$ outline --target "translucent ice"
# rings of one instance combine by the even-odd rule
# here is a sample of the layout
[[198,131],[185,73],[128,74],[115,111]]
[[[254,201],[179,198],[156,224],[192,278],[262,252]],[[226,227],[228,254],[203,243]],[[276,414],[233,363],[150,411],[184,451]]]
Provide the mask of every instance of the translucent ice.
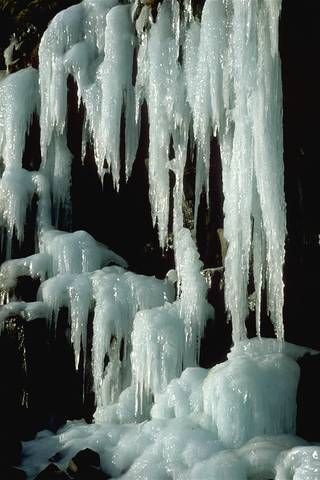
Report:
[[39,108],[38,77],[38,71],[30,67],[7,76],[4,80],[0,81],[0,159],[2,158],[7,168],[21,168],[26,136],[29,130],[33,115],[37,113]]
[[143,401],[144,396],[163,391],[164,389],[172,379],[180,375],[182,370],[184,349],[184,327],[175,304],[167,304],[162,307],[142,311],[138,313],[135,319],[132,341],[133,348],[132,353],[132,357],[133,379],[136,385],[137,391],[137,401],[140,406]]
[[[299,367],[293,359],[276,350],[270,354],[267,348],[264,354],[263,349],[264,341],[259,348],[259,342],[255,342],[252,346],[252,350],[247,350],[231,352],[228,361],[214,367],[210,372],[203,385],[204,404],[204,411],[211,419],[213,429],[217,428],[219,438],[228,447],[238,447],[251,438],[258,435],[265,434],[295,433],[296,405],[296,393],[299,377]],[[258,345],[258,352],[254,349]],[[277,342],[273,341],[275,347]]]
[[320,475],[320,450],[319,446],[300,446],[282,453],[278,460],[276,468],[276,480],[317,480]]
[[97,242],[91,235],[84,231],[78,231],[70,233],[52,229],[47,229],[43,234],[41,239],[40,248],[41,252],[51,255],[52,261],[52,271],[51,275],[55,275],[59,273],[74,273],[91,272],[111,263],[119,264],[126,268],[127,264],[126,261],[110,250],[104,245]]
[[213,307],[206,301],[207,285],[205,280],[201,273],[204,264],[200,260],[198,252],[195,244],[188,229],[183,228],[175,232],[175,256],[177,268],[178,282],[179,312],[184,323],[185,341],[184,366],[193,366],[198,364],[200,349],[200,343],[207,320],[213,317]]
[[[115,271],[112,266],[110,272],[108,268],[104,269],[104,274],[97,272],[93,277],[93,294],[95,301],[93,348],[93,373],[95,390],[97,397],[98,416],[102,415],[101,411],[110,403],[114,403],[122,390],[130,385],[131,379],[131,364],[130,360],[131,344],[131,333],[137,312],[154,312],[154,308],[174,299],[174,290],[172,284],[153,278],[122,271]],[[133,377],[138,373],[134,358],[133,352]],[[106,354],[109,358],[109,363],[105,369],[104,363]],[[133,350],[135,348],[135,333],[132,337]],[[140,370],[138,375],[144,375]]]

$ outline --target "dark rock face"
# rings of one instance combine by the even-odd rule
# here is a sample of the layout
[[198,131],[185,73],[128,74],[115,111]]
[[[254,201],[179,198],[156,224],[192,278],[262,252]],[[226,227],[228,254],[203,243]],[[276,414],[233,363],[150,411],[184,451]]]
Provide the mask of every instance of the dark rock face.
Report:
[[30,65],[37,67],[38,63],[37,54],[38,45],[42,35],[50,21],[59,11],[79,2],[80,0],[9,0],[1,0],[0,5],[0,23],[1,27],[0,38],[0,49],[1,53],[0,64],[0,70],[5,68],[2,52],[10,43],[10,37],[15,33],[18,43],[21,43],[20,47],[15,51],[14,58],[16,62],[12,67],[11,71],[15,71]]
[[77,453],[75,457],[73,457],[71,461],[72,461],[73,465],[75,465],[77,470],[78,470],[86,466],[91,466],[99,468],[100,466],[100,457],[98,453],[88,448]]
[[[68,338],[67,313],[62,309],[58,321],[58,328],[56,332],[49,328],[45,319],[38,319],[28,322],[18,317],[7,320],[0,338],[0,422],[2,433],[6,432],[5,439],[10,432],[18,438],[27,439],[33,438],[37,431],[44,429],[48,429],[54,432],[68,419],[81,418],[91,419],[94,404],[90,392],[89,396],[90,402],[87,401],[87,395],[83,395],[83,370],[75,371],[73,350]],[[19,464],[19,460],[10,464]],[[90,384],[87,390],[91,390]]]
[[318,28],[316,20],[319,16],[317,2],[312,0],[308,4],[308,8],[303,8],[295,1],[283,0],[280,27],[280,52],[282,63],[283,95],[284,162],[285,170],[285,190],[287,205],[287,230],[286,257],[284,273],[285,293],[285,306],[284,313],[286,340],[308,346],[320,350],[320,327],[315,315],[318,310],[319,286],[318,276],[320,261],[319,235],[320,229],[318,176],[316,172],[316,153],[318,149],[317,114],[314,105],[319,102],[319,73],[314,66],[317,46]]
[[320,368],[320,354],[314,355],[307,354],[298,361],[301,369],[300,380],[297,395],[297,435],[298,435],[312,442],[320,442],[320,414],[319,410],[320,400],[320,391],[317,384],[317,380]]
[[37,480],[66,480],[70,478],[66,473],[59,469],[55,464],[51,463],[34,479]]
[[96,480],[106,480],[110,477],[106,474],[100,470],[100,457],[98,453],[88,448],[79,452],[70,460],[67,471],[73,478],[81,480],[89,479]]
[[4,431],[1,431],[0,444],[0,469],[4,467],[9,467],[19,465],[21,461],[22,445],[20,441],[14,436],[8,432]]

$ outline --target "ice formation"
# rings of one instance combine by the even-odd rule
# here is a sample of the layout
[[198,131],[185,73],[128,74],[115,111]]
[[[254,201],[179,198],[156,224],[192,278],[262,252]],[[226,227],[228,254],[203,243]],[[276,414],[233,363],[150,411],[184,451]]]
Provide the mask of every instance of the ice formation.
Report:
[[[3,263],[0,272],[0,330],[8,319],[19,316],[26,320],[42,317],[57,328],[61,309],[67,310],[77,369],[82,355],[86,362],[88,325],[92,320],[92,373],[97,406],[94,425],[69,424],[56,436],[45,435],[25,447],[31,458],[25,464],[31,477],[56,450],[64,450],[64,463],[80,448],[90,446],[99,451],[104,466],[114,478],[198,480],[212,478],[231,480],[286,479],[317,478],[319,449],[295,437],[295,399],[299,370],[294,360],[303,352],[284,344],[282,271],[286,230],[282,156],[281,80],[277,30],[281,0],[206,0],[200,20],[193,16],[192,1],[164,0],[158,4],[156,21],[152,16],[149,1],[85,0],[57,14],[44,33],[39,50],[39,73],[31,67],[0,78],[0,228]],[[166,248],[172,233],[176,269],[161,280],[129,272],[126,261],[83,231],[69,232],[56,229],[64,219],[66,230],[71,213],[71,176],[72,158],[67,139],[67,82],[70,75],[77,86],[78,104],[84,107],[82,142],[83,158],[88,144],[92,144],[100,180],[110,171],[117,190],[121,175],[120,142],[124,139],[126,181],[130,176],[138,147],[143,104],[147,106],[149,125],[148,177],[152,219],[158,230],[160,247]],[[227,247],[224,265],[226,307],[232,320],[234,346],[226,362],[208,371],[198,367],[200,343],[207,319],[214,314],[206,299],[207,288],[195,242],[200,195],[204,192],[209,203],[210,145],[214,135],[220,144],[224,199],[224,236]],[[248,315],[248,284],[251,277],[255,288],[256,332],[260,338],[261,293],[266,290],[269,314],[278,340],[246,340],[246,319]],[[25,143],[32,120],[38,115],[40,123],[41,166],[37,172],[22,169]],[[184,173],[188,155],[192,157],[196,169],[193,233],[185,227]],[[25,258],[11,258],[13,239],[22,245],[28,213],[36,206],[34,241],[36,253]],[[16,292],[20,276],[40,281],[37,302],[21,302]],[[172,192],[169,177],[175,178]],[[5,52],[10,63],[10,48]],[[36,456],[38,467],[31,466]]]
[[[198,367],[186,368],[179,378],[172,379],[164,392],[156,393],[149,421],[140,423],[132,423],[136,417],[134,410],[130,411],[132,390],[127,389],[121,394],[113,420],[123,418],[125,423],[104,422],[100,425],[87,425],[83,422],[71,422],[55,435],[48,433],[26,445],[26,457],[24,467],[31,476],[43,466],[49,457],[58,451],[62,454],[61,467],[67,466],[68,460],[80,449],[89,446],[100,453],[103,467],[113,479],[134,480],[138,478],[154,479],[205,480],[212,478],[239,480],[293,480],[305,478],[317,479],[319,474],[319,447],[310,445],[294,435],[295,409],[294,394],[299,375],[298,367],[294,360],[303,353],[303,349],[285,343],[285,353],[280,352],[277,340],[256,340],[242,342],[232,349],[227,363],[215,366],[209,371]],[[151,377],[151,382],[161,380],[156,375]],[[38,462],[37,467],[33,464],[35,455]],[[215,396],[215,391],[220,393],[220,399]],[[288,384],[289,394],[285,393]]]
[[[266,288],[269,312],[278,338],[283,339],[282,311],[283,305],[282,267],[284,258],[285,210],[283,187],[280,62],[277,47],[277,28],[280,6],[279,0],[259,2],[206,1],[200,22],[192,16],[191,2],[185,2],[181,13],[178,1],[164,0],[158,8],[157,21],[153,21],[147,6],[134,4],[132,21],[132,7],[115,0],[96,2],[85,0],[59,13],[54,19],[43,36],[39,51],[39,74],[40,96],[37,92],[37,72],[31,68],[9,76],[1,82],[2,98],[0,109],[3,126],[0,137],[1,155],[6,166],[1,182],[1,194],[6,198],[18,198],[15,186],[19,174],[10,179],[11,165],[20,166],[25,136],[33,113],[40,110],[42,164],[38,175],[43,176],[49,184],[55,213],[52,220],[56,223],[61,207],[68,211],[70,200],[69,191],[72,159],[67,144],[67,79],[70,74],[77,84],[79,104],[83,102],[85,113],[83,136],[84,148],[88,139],[92,139],[98,171],[101,177],[109,170],[112,174],[115,186],[119,187],[120,171],[120,135],[122,114],[125,127],[125,170],[127,179],[130,174],[137,150],[142,102],[147,102],[150,140],[148,163],[150,200],[153,219],[158,228],[160,245],[165,248],[168,233],[170,188],[169,172],[175,175],[174,198],[174,234],[177,238],[183,225],[183,174],[190,142],[196,149],[195,220],[202,190],[208,191],[210,168],[210,142],[213,134],[218,138],[222,155],[225,223],[224,234],[228,249],[225,261],[226,305],[233,322],[233,335],[235,342],[246,337],[245,321],[248,314],[248,277],[253,274],[256,298],[257,335],[260,335],[261,290]],[[9,211],[0,211],[0,216],[10,238],[15,234],[22,241],[26,209],[34,194],[29,173],[23,176],[20,171],[19,207],[13,203]],[[8,148],[13,126],[17,131],[12,148]],[[32,95],[23,96],[24,87],[28,81]],[[132,77],[135,52],[137,58],[136,77]],[[13,95],[18,98],[19,102],[12,102]]]
[[[229,248],[225,259],[226,305],[233,322],[233,336],[235,341],[246,337],[245,321],[248,314],[248,280],[252,269],[256,296],[257,335],[260,335],[261,290],[266,288],[269,312],[278,338],[283,339],[282,313],[283,301],[282,266],[284,258],[285,214],[283,183],[281,120],[281,89],[279,59],[277,51],[277,26],[280,8],[280,1],[260,2],[206,1],[200,22],[193,17],[190,2],[185,2],[183,14],[179,13],[179,2],[166,0],[158,8],[157,22],[152,21],[146,4],[137,16],[136,25],[132,22],[130,5],[123,5],[116,1],[94,2],[85,0],[57,15],[43,36],[39,52],[39,70],[40,96],[37,92],[37,72],[30,68],[7,77],[2,83],[0,113],[3,125],[0,139],[1,155],[6,166],[1,183],[1,196],[15,198],[11,210],[0,212],[9,239],[15,234],[22,241],[26,209],[34,192],[29,180],[10,175],[10,165],[20,166],[25,136],[33,113],[40,110],[42,164],[38,174],[46,178],[52,193],[56,224],[61,207],[68,210],[72,158],[67,146],[67,77],[72,75],[78,87],[78,97],[85,107],[83,143],[92,138],[98,171],[102,179],[106,171],[112,171],[115,187],[119,186],[120,170],[119,154],[121,115],[125,124],[125,169],[127,179],[130,174],[137,150],[142,102],[147,103],[150,135],[148,166],[152,215],[158,228],[160,245],[164,247],[167,241],[169,217],[169,171],[174,172],[174,229],[177,234],[183,225],[183,174],[190,142],[196,146],[195,225],[201,190],[208,192],[210,168],[210,142],[213,134],[218,137],[222,154],[225,222],[223,232]],[[134,50],[137,57],[137,74],[133,79]],[[27,81],[33,94],[26,97],[23,93]],[[8,147],[14,125],[16,132],[13,146]],[[18,194],[15,186],[17,181],[22,184]],[[17,99],[22,101],[11,102],[12,94]]]

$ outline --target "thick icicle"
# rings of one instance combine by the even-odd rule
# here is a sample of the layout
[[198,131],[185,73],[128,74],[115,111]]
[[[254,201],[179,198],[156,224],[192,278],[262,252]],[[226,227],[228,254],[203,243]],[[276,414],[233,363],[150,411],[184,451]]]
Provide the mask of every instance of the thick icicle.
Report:
[[[229,246],[225,261],[225,292],[226,304],[233,320],[233,337],[236,341],[246,336],[245,322],[248,312],[248,294],[247,290],[251,254],[253,259],[257,302],[257,325],[259,330],[260,291],[266,279],[268,306],[277,336],[283,338],[282,316],[283,300],[282,267],[284,259],[285,219],[285,205],[283,188],[282,143],[281,130],[281,93],[279,59],[274,31],[279,14],[280,2],[246,2],[207,1],[203,11],[199,49],[198,78],[195,96],[189,98],[193,112],[195,137],[198,145],[197,178],[208,178],[209,142],[212,130],[217,135],[221,146],[225,203],[224,236]],[[256,265],[266,262],[266,267],[261,270]],[[200,187],[204,181],[196,182]],[[252,220],[254,224],[254,234],[252,230]],[[200,196],[197,190],[196,199]]]
[[142,408],[146,398],[148,399],[151,393],[155,394],[163,391],[171,380],[181,374],[183,362],[184,350],[184,326],[179,315],[177,305],[166,303],[164,306],[139,312],[135,317],[133,334],[132,335],[132,352],[131,356],[133,376],[133,383],[136,387],[136,413]]
[[75,365],[77,370],[79,366],[81,347],[82,344],[84,364],[83,370],[85,371],[87,352],[87,332],[89,311],[92,307],[93,302],[92,297],[92,286],[88,275],[84,274],[77,276],[68,289],[70,315],[71,319],[71,342],[72,342],[75,354]]
[[140,71],[137,78],[137,89],[144,92],[148,107],[149,123],[150,127],[149,132],[150,137],[148,167],[150,188],[149,194],[152,211],[153,222],[158,224],[160,246],[164,247],[166,243],[169,215],[169,174],[170,162],[169,153],[171,140],[184,118],[181,111],[181,104],[183,97],[183,90],[179,89],[179,85],[183,85],[181,71],[178,62],[177,46],[172,24],[173,19],[170,0],[165,0],[161,6],[156,23],[152,25],[150,32],[145,39],[139,62]]
[[184,325],[184,333],[185,349],[183,357],[183,363],[184,367],[198,365],[200,350],[200,343],[207,320],[213,317],[213,307],[206,301],[207,287],[205,279],[201,274],[203,264],[200,260],[195,244],[188,229],[181,229],[175,233],[175,255],[177,268],[178,280],[179,313]]
[[66,126],[67,98],[67,73],[64,66],[64,53],[73,45],[81,39],[82,31],[82,4],[71,7],[59,13],[52,21],[49,27],[44,34],[40,43],[39,52],[39,71],[41,99],[41,113],[40,117],[41,137],[41,151],[44,161],[47,156],[47,150],[50,145],[53,133],[63,134]]
[[[93,294],[95,301],[93,348],[93,367],[94,385],[97,398],[97,418],[103,415],[103,411],[108,404],[116,401],[121,391],[131,383],[131,364],[130,360],[131,344],[131,334],[134,318],[139,310],[153,311],[153,308],[174,300],[174,292],[173,285],[169,282],[124,271],[118,267],[107,267],[101,272],[95,273],[93,277]],[[109,358],[109,363],[104,372],[104,362],[106,353]]]
[[170,381],[180,375],[184,367],[197,365],[199,359],[200,343],[206,322],[213,314],[213,310],[206,300],[207,285],[201,273],[202,264],[189,230],[181,229],[175,233],[175,246],[178,280],[178,299],[173,303],[167,303],[161,307],[141,311],[135,317],[132,336],[132,360],[133,380],[136,390],[136,413],[141,412],[151,393],[156,394],[164,391]]
[[41,171],[49,180],[51,184],[51,187],[55,217],[54,220],[56,225],[58,225],[60,212],[63,208],[67,225],[71,212],[71,201],[70,197],[71,175],[72,156],[67,146],[67,139],[65,133],[59,135],[55,132],[52,136],[49,148],[48,148],[46,157],[41,166]]
[[[24,228],[28,207],[30,204],[35,190],[30,172],[23,169],[11,169],[7,168],[0,180],[0,220],[1,236],[6,239],[6,258],[11,258],[11,245],[14,234],[21,244],[24,237]],[[5,237],[3,229],[6,229],[6,235]]]
[[[68,157],[63,166],[59,161],[61,148],[65,151],[64,157],[70,156],[65,144],[67,89],[67,76],[72,75],[78,86],[78,102],[83,101],[85,108],[85,132],[90,131],[93,140],[98,171],[102,179],[107,169],[111,170],[115,186],[119,188],[120,170],[120,136],[121,116],[124,111],[125,123],[126,177],[130,175],[138,144],[138,124],[135,119],[135,108],[134,89],[132,83],[132,68],[135,43],[129,5],[118,5],[118,1],[111,0],[104,2],[95,2],[85,1],[60,13],[50,25],[41,42],[39,54],[40,64],[41,108],[41,141],[43,160],[50,156],[51,167],[58,177],[62,167],[67,170],[69,164]],[[64,191],[61,199],[61,185],[53,186],[58,195],[57,200],[63,203],[66,197]],[[65,170],[64,184],[66,189],[70,177]]]
[[135,106],[134,91],[132,84],[132,76],[133,54],[135,43],[130,15],[130,7],[126,5],[112,8],[107,15],[106,20],[105,43],[105,57],[99,73],[99,81],[101,82],[102,96],[101,122],[99,126],[98,135],[93,132],[96,139],[98,158],[98,171],[102,174],[104,167],[104,158],[110,167],[115,185],[119,186],[120,174],[120,130],[121,116],[124,104],[125,120],[126,174],[126,178],[130,175],[138,144],[137,126],[135,120]]
[[2,157],[2,159],[6,168],[22,168],[22,158],[25,145],[25,140],[32,120],[32,116],[38,112],[39,106],[38,79],[38,71],[30,67],[7,76],[4,80],[0,81],[0,162]]

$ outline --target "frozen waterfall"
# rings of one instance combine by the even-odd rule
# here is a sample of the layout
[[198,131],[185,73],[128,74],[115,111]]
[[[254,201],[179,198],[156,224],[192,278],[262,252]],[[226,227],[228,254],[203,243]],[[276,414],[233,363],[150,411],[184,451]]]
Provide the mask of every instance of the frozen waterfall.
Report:
[[[167,0],[162,3],[155,24],[144,6],[136,22],[138,34],[131,19],[131,7],[115,0],[95,2],[85,1],[57,14],[41,40],[39,52],[39,95],[38,90],[38,73],[32,68],[10,75],[1,82],[0,116],[1,120],[0,149],[4,170],[0,185],[2,241],[9,245],[14,234],[21,242],[27,206],[36,192],[44,198],[38,209],[42,218],[37,227],[38,237],[51,226],[48,203],[52,199],[56,220],[60,210],[70,208],[71,156],[66,141],[67,79],[70,74],[77,84],[79,101],[85,106],[83,142],[92,139],[98,172],[102,179],[107,171],[112,172],[115,188],[119,187],[120,163],[120,123],[122,112],[125,119],[125,173],[128,179],[137,151],[142,102],[146,102],[148,110],[150,143],[148,160],[149,192],[153,221],[157,225],[160,245],[164,248],[168,241],[170,185],[169,174],[171,170],[175,177],[174,200],[174,226],[175,250],[179,256],[179,231],[183,226],[183,177],[189,142],[196,147],[195,220],[202,190],[208,194],[211,135],[217,136],[222,154],[224,203],[224,237],[228,247],[225,259],[225,299],[233,324],[234,342],[246,338],[245,320],[248,314],[248,283],[251,273],[254,279],[256,302],[257,335],[260,335],[261,291],[266,288],[269,311],[277,338],[283,339],[283,292],[282,271],[286,230],[282,156],[281,77],[277,41],[277,28],[280,9],[280,1],[207,1],[203,10],[201,23],[192,16],[189,3],[181,13],[177,2]],[[25,172],[20,168],[25,139],[33,114],[40,112],[42,162],[39,172]],[[134,53],[137,58],[136,77],[133,81]],[[174,159],[168,154],[172,142]]]
[[[112,478],[160,480],[214,479],[297,479],[307,464],[314,473],[319,467],[320,448],[313,448],[317,456],[295,436],[295,398],[300,369],[294,360],[305,352],[284,342],[283,311],[283,271],[286,228],[283,169],[281,68],[278,50],[278,24],[282,0],[206,0],[201,17],[193,15],[193,2],[187,0],[142,1],[85,0],[63,11],[52,20],[39,43],[39,70],[29,67],[0,79],[0,238],[4,261],[0,268],[0,333],[7,319],[17,314],[27,321],[45,317],[50,328],[57,328],[60,309],[67,310],[76,367],[87,360],[88,346],[92,347],[91,366],[96,405],[95,425],[67,425],[59,436],[44,438],[43,453],[56,449],[59,442],[69,459],[80,437],[97,447]],[[147,165],[152,220],[162,249],[173,248],[175,267],[163,280],[130,272],[126,260],[84,231],[69,231],[72,212],[72,155],[68,145],[68,80],[71,76],[77,88],[78,108],[84,111],[83,129],[78,134],[83,160],[90,145],[101,182],[110,173],[116,190],[130,178],[138,150],[144,105],[147,109],[149,136]],[[209,202],[213,136],[220,146],[224,203],[223,241],[227,248],[223,258],[225,305],[232,323],[234,346],[226,362],[207,371],[199,367],[200,346],[207,320],[214,317],[214,308],[206,301],[208,289],[196,243],[197,221],[201,195]],[[41,161],[39,170],[25,170],[22,159],[30,127],[35,118],[39,118]],[[193,230],[187,229],[184,177],[188,160],[195,167]],[[25,225],[31,210],[34,214],[34,253],[24,258],[12,258],[12,243],[23,245]],[[36,302],[21,302],[16,293],[18,279],[23,276],[40,282]],[[249,312],[249,281],[254,287],[257,339],[247,340],[246,322]],[[276,340],[261,339],[261,313],[264,293]],[[101,206],[93,214],[109,227]],[[36,472],[31,461],[25,461],[31,478]],[[33,459],[36,444],[31,443],[26,449]],[[87,337],[92,322],[92,340]]]

